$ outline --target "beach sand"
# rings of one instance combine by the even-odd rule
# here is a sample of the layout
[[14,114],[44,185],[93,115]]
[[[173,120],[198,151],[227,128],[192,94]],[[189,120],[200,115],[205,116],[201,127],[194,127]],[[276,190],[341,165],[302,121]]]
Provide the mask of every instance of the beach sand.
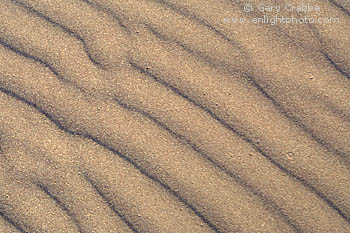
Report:
[[[291,232],[350,233],[350,4],[344,0],[266,1],[192,0],[0,0],[0,232],[100,233],[153,232],[175,233],[238,232],[259,233]],[[320,21],[307,23],[306,16]]]

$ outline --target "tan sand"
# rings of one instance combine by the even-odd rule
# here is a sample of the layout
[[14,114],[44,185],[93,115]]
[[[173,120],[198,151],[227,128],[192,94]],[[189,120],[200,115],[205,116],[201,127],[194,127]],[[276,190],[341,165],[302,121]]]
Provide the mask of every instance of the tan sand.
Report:
[[[171,0],[0,0],[0,232],[94,232],[98,233],[131,232],[197,233],[212,232],[350,232],[350,5],[342,0],[323,1],[309,0],[260,1],[198,0],[179,1]],[[304,12],[283,11],[276,15],[287,17],[337,17],[340,23],[296,24],[255,24],[247,22],[257,17],[274,17],[277,13],[256,11],[260,5],[297,5],[302,3],[320,6],[320,11]],[[225,22],[224,18],[245,18],[245,22]],[[249,3],[256,10],[248,13],[242,9]]]

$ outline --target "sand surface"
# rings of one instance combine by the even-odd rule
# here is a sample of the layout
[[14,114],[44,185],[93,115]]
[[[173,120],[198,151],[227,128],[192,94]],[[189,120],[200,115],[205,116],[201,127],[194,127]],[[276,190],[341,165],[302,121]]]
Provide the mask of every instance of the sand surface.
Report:
[[[258,233],[293,232],[350,233],[350,5],[348,0],[284,0],[280,1],[178,0],[0,0],[0,232],[100,233],[133,232],[176,233],[237,232]],[[258,17],[276,17],[338,18],[338,22],[320,23],[252,23]],[[319,7],[319,11],[282,10],[278,12],[257,10],[264,6],[295,6],[306,4]]]

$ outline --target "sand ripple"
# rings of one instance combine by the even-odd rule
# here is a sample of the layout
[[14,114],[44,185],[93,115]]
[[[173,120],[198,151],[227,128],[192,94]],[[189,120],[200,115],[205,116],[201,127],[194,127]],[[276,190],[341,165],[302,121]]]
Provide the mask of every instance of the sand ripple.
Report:
[[[248,3],[256,6],[262,1],[196,0],[181,1],[167,0],[112,1],[104,0],[1,0],[0,12],[0,232],[189,232],[350,232],[350,39],[350,4],[341,0],[306,0],[305,3],[318,4],[322,11],[309,13],[314,17],[339,17],[340,24],[265,25],[226,23],[223,18],[258,17],[260,13],[244,13],[241,8]],[[297,0],[285,0],[280,3],[298,4]]]

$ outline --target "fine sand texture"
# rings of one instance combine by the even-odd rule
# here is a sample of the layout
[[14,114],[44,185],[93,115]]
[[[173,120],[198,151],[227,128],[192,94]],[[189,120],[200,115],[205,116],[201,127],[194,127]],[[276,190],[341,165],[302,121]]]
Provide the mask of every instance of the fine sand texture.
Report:
[[[348,0],[245,0],[0,0],[0,233],[25,232],[32,233],[116,233],[139,232],[162,233],[204,233],[211,232],[234,233],[286,233],[291,232],[320,233],[350,233],[350,5]],[[339,22],[307,23],[252,23],[256,18],[281,17],[337,18]],[[320,8],[308,12],[290,8],[279,11],[258,8],[262,5],[294,6],[308,4]]]

